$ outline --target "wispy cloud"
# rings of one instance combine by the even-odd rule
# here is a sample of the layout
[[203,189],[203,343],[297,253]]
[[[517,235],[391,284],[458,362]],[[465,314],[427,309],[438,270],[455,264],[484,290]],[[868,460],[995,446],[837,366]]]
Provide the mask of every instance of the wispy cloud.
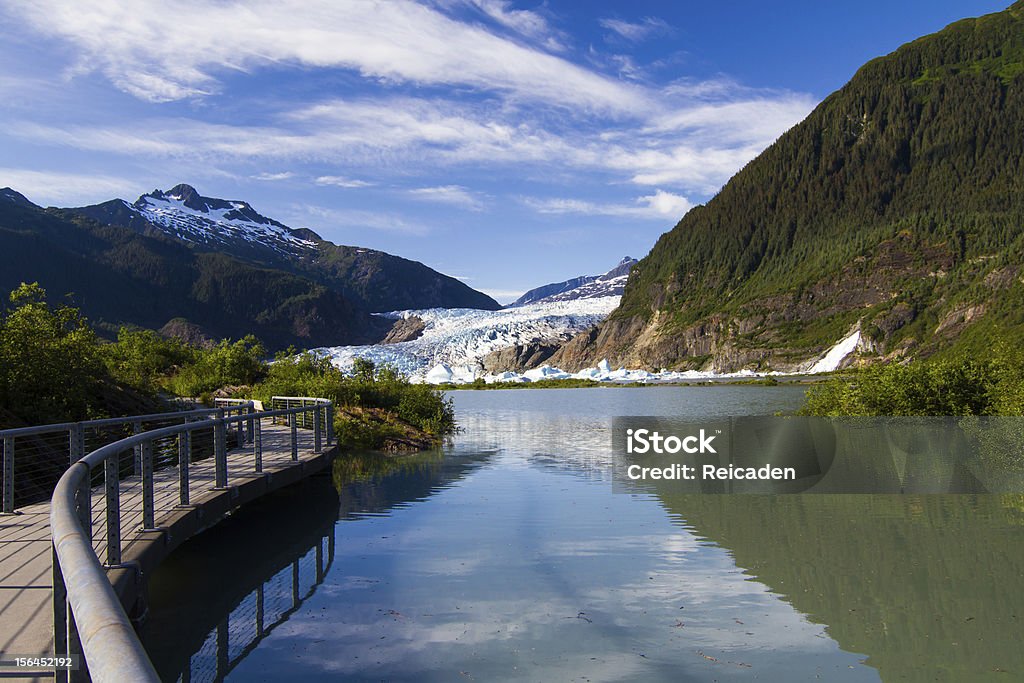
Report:
[[524,294],[526,290],[518,289],[501,289],[481,288],[480,291],[496,300],[504,306],[514,301]]
[[685,197],[658,189],[654,194],[638,197],[633,204],[602,203],[568,198],[525,198],[523,203],[540,213],[551,214],[578,214],[596,216],[612,216],[661,220],[670,219],[677,220],[694,205]]
[[313,229],[318,232],[329,229],[342,232],[346,234],[367,230],[391,232],[420,237],[430,234],[431,228],[423,223],[412,221],[402,215],[393,212],[350,209],[337,209],[311,205],[294,206],[295,217],[290,220],[296,222],[309,221]]
[[[535,167],[545,172],[568,170],[602,172],[639,185],[669,187],[689,193],[712,194],[727,178],[813,108],[813,100],[802,94],[750,92],[721,85],[722,91],[700,98],[670,97],[665,100],[675,106],[654,112],[636,127],[573,126],[488,105],[399,97],[382,97],[320,102],[280,114],[277,120],[262,126],[230,126],[189,119],[150,119],[116,126],[48,125],[25,121],[8,123],[8,134],[45,145],[62,145],[86,151],[211,162],[229,159],[294,162],[315,160],[355,168],[388,168],[396,164],[433,168],[448,165],[514,165],[520,168]],[[365,182],[340,175],[325,175],[317,177],[316,184],[363,188]]]
[[372,182],[344,177],[345,176],[325,175],[314,179],[315,184],[322,186],[333,186],[351,189],[369,187],[375,185]]
[[466,188],[459,185],[445,185],[439,186],[418,188],[407,191],[409,195],[414,199],[439,203],[448,204],[475,211],[482,211],[484,207],[483,202]]
[[0,168],[0,187],[9,186],[24,194],[29,200],[41,205],[53,204],[65,206],[95,202],[97,197],[134,196],[146,191],[137,181],[103,174],[37,171],[18,168]]
[[500,25],[550,50],[565,51],[567,36],[561,31],[555,29],[541,12],[528,10],[514,9],[511,2],[504,0],[448,0],[445,4],[450,6],[457,2],[468,5],[477,9],[486,16]]
[[[152,103],[203,97],[219,90],[221,74],[277,65],[345,69],[387,84],[452,85],[499,93],[514,99],[537,101],[604,112],[639,113],[650,106],[643,92],[544,51],[525,46],[474,23],[458,21],[433,7],[405,0],[339,3],[334,0],[232,0],[215,3],[186,0],[176,3],[172,21],[164,4],[129,0],[11,0],[5,10],[19,15],[39,32],[71,43],[79,56],[72,73],[99,70],[122,90]],[[506,3],[481,0],[475,4],[495,20],[524,32],[544,31],[535,14],[512,10]]]
[[603,18],[598,21],[600,26],[611,31],[618,37],[634,43],[641,42],[652,36],[667,34],[673,31],[672,27],[662,19],[655,17],[645,17],[641,22],[632,22],[611,18]]
[[252,176],[254,180],[273,182],[287,180],[295,177],[295,173],[289,171],[287,172],[270,173],[266,172]]

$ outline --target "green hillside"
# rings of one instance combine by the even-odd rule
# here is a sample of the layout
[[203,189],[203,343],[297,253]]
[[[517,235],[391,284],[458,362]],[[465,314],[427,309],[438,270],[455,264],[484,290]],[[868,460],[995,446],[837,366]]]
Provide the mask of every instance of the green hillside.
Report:
[[1024,1],[1003,12],[959,22],[864,65],[851,81],[743,169],[706,205],[691,210],[634,269],[620,306],[598,332],[571,342],[558,359],[567,367],[606,358],[627,364],[654,367],[792,367],[820,353],[859,324],[865,339],[861,350],[867,357],[920,356],[957,344],[984,346],[995,332],[1020,330],[1024,322],[1024,285],[1020,282],[1024,244]]
[[374,341],[386,333],[386,326],[353,301],[323,285],[294,274],[249,263],[219,253],[194,250],[175,240],[157,235],[142,235],[129,228],[105,225],[68,210],[40,208],[8,189],[0,197],[0,291],[12,291],[22,282],[39,282],[55,299],[66,294],[102,333],[112,337],[123,324],[158,330],[169,323],[187,321],[210,339],[237,338],[253,333],[272,350],[293,346],[304,347]]

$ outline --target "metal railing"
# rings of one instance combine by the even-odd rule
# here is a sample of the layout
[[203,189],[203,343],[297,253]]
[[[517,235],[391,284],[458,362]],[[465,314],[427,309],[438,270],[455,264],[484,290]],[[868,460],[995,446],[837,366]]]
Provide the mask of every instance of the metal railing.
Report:
[[[243,401],[222,407],[65,423],[0,430],[0,443],[2,447],[2,463],[0,467],[0,487],[2,491],[2,513],[12,513],[18,508],[33,503],[48,500],[58,480],[68,467],[81,459],[86,453],[134,434],[164,426],[213,417],[222,417],[251,412],[252,402]],[[158,467],[176,463],[177,451],[157,443],[155,454]],[[134,473],[141,473],[141,448],[134,453],[133,468]],[[212,441],[201,452],[212,452]]]
[[[120,483],[126,470],[122,456],[131,452],[135,465],[127,470],[140,476],[143,502],[140,531],[156,531],[155,445],[174,441],[176,454],[178,506],[190,505],[192,485],[189,464],[196,462],[194,446],[198,436],[211,436],[214,465],[213,490],[228,489],[228,432],[232,433],[240,447],[252,446],[252,472],[263,472],[263,421],[289,424],[290,460],[298,461],[300,422],[313,431],[312,452],[321,452],[325,420],[327,445],[333,443],[332,404],[327,399],[305,399],[302,405],[267,411],[255,411],[252,402],[225,401],[211,411],[189,411],[183,423],[141,432],[103,446],[75,460],[58,481],[51,502],[50,519],[53,544],[53,597],[55,653],[59,654],[83,654],[93,681],[159,681],[156,673],[106,575],[105,569],[121,567],[123,546]],[[102,563],[93,544],[92,494],[94,470],[102,470],[105,503],[103,548],[105,559]],[[58,671],[58,680],[66,679],[67,672]],[[71,425],[50,426],[71,429]]]

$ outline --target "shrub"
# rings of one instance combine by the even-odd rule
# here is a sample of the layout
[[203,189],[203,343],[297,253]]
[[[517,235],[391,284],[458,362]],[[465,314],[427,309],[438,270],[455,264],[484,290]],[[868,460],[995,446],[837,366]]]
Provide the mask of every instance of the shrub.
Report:
[[167,387],[176,395],[193,397],[229,385],[251,385],[258,381],[265,373],[266,369],[263,359],[266,354],[264,347],[252,334],[237,341],[223,340],[210,350],[195,349],[196,358],[167,381]]

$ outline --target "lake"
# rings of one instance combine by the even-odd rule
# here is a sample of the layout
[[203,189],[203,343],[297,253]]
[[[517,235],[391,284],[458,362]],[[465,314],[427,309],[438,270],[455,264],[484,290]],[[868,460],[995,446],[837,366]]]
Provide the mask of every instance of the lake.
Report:
[[719,386],[453,392],[462,432],[444,450],[396,459],[372,455],[340,457],[331,473],[270,497],[183,546],[150,578],[150,615],[141,632],[164,680],[527,681],[1003,681],[1024,679],[1021,634],[1024,613],[1024,495],[681,495],[668,481],[646,493],[617,493],[612,488],[610,426],[614,416],[641,415],[715,417],[770,414],[797,409],[804,399],[802,386]]

